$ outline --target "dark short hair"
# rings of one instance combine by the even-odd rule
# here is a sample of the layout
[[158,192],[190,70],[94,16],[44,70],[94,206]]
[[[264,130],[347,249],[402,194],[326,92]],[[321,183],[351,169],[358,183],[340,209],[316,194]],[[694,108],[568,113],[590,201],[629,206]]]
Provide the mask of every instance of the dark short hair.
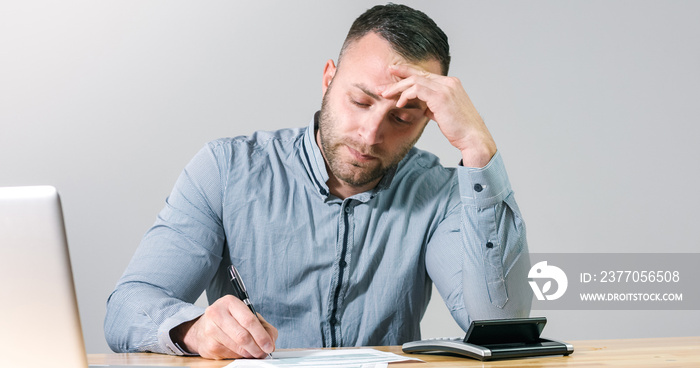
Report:
[[450,61],[448,38],[432,19],[422,12],[403,5],[390,3],[386,5],[378,5],[369,9],[354,21],[345,40],[340,53],[339,64],[343,54],[350,45],[370,32],[374,32],[390,43],[393,49],[407,61],[416,62],[434,59],[440,63],[443,75],[447,75]]

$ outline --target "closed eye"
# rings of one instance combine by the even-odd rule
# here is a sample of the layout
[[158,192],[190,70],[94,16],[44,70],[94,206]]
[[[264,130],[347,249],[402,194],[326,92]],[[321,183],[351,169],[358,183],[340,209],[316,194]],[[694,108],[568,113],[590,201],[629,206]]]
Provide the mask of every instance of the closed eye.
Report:
[[410,124],[412,123],[411,119],[407,120],[400,117],[396,114],[392,114],[392,116],[396,122],[397,122],[401,124]]
[[351,99],[351,102],[355,105],[361,107],[369,107],[370,105],[371,104],[364,103],[354,100]]

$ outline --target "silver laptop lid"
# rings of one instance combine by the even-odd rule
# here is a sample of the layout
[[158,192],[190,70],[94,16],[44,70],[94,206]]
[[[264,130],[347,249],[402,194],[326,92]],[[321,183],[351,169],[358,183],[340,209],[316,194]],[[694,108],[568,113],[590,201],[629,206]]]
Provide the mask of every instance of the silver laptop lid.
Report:
[[49,186],[0,188],[0,309],[3,320],[0,330],[0,367],[88,367],[80,323],[60,201],[56,189]]

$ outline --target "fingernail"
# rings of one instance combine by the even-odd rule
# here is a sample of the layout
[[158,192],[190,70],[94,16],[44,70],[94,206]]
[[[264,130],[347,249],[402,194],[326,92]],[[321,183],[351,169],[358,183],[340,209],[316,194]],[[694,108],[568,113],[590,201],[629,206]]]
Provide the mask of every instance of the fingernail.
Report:
[[274,348],[272,344],[268,343],[262,347],[265,352],[269,354],[274,351]]

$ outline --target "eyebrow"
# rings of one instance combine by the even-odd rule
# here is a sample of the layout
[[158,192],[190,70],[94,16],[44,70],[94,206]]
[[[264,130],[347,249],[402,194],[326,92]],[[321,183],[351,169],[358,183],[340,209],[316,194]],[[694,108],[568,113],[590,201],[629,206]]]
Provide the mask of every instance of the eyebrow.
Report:
[[372,92],[364,85],[359,83],[354,83],[353,86],[359,89],[364,93],[370,97],[376,100],[380,100],[381,98],[380,96]]
[[[370,91],[364,84],[356,83],[352,85],[361,90],[363,93],[376,100],[378,100],[382,99],[382,97]],[[422,110],[422,106],[419,105],[421,104],[408,102],[407,101],[406,105],[401,108],[402,109],[418,109]]]

